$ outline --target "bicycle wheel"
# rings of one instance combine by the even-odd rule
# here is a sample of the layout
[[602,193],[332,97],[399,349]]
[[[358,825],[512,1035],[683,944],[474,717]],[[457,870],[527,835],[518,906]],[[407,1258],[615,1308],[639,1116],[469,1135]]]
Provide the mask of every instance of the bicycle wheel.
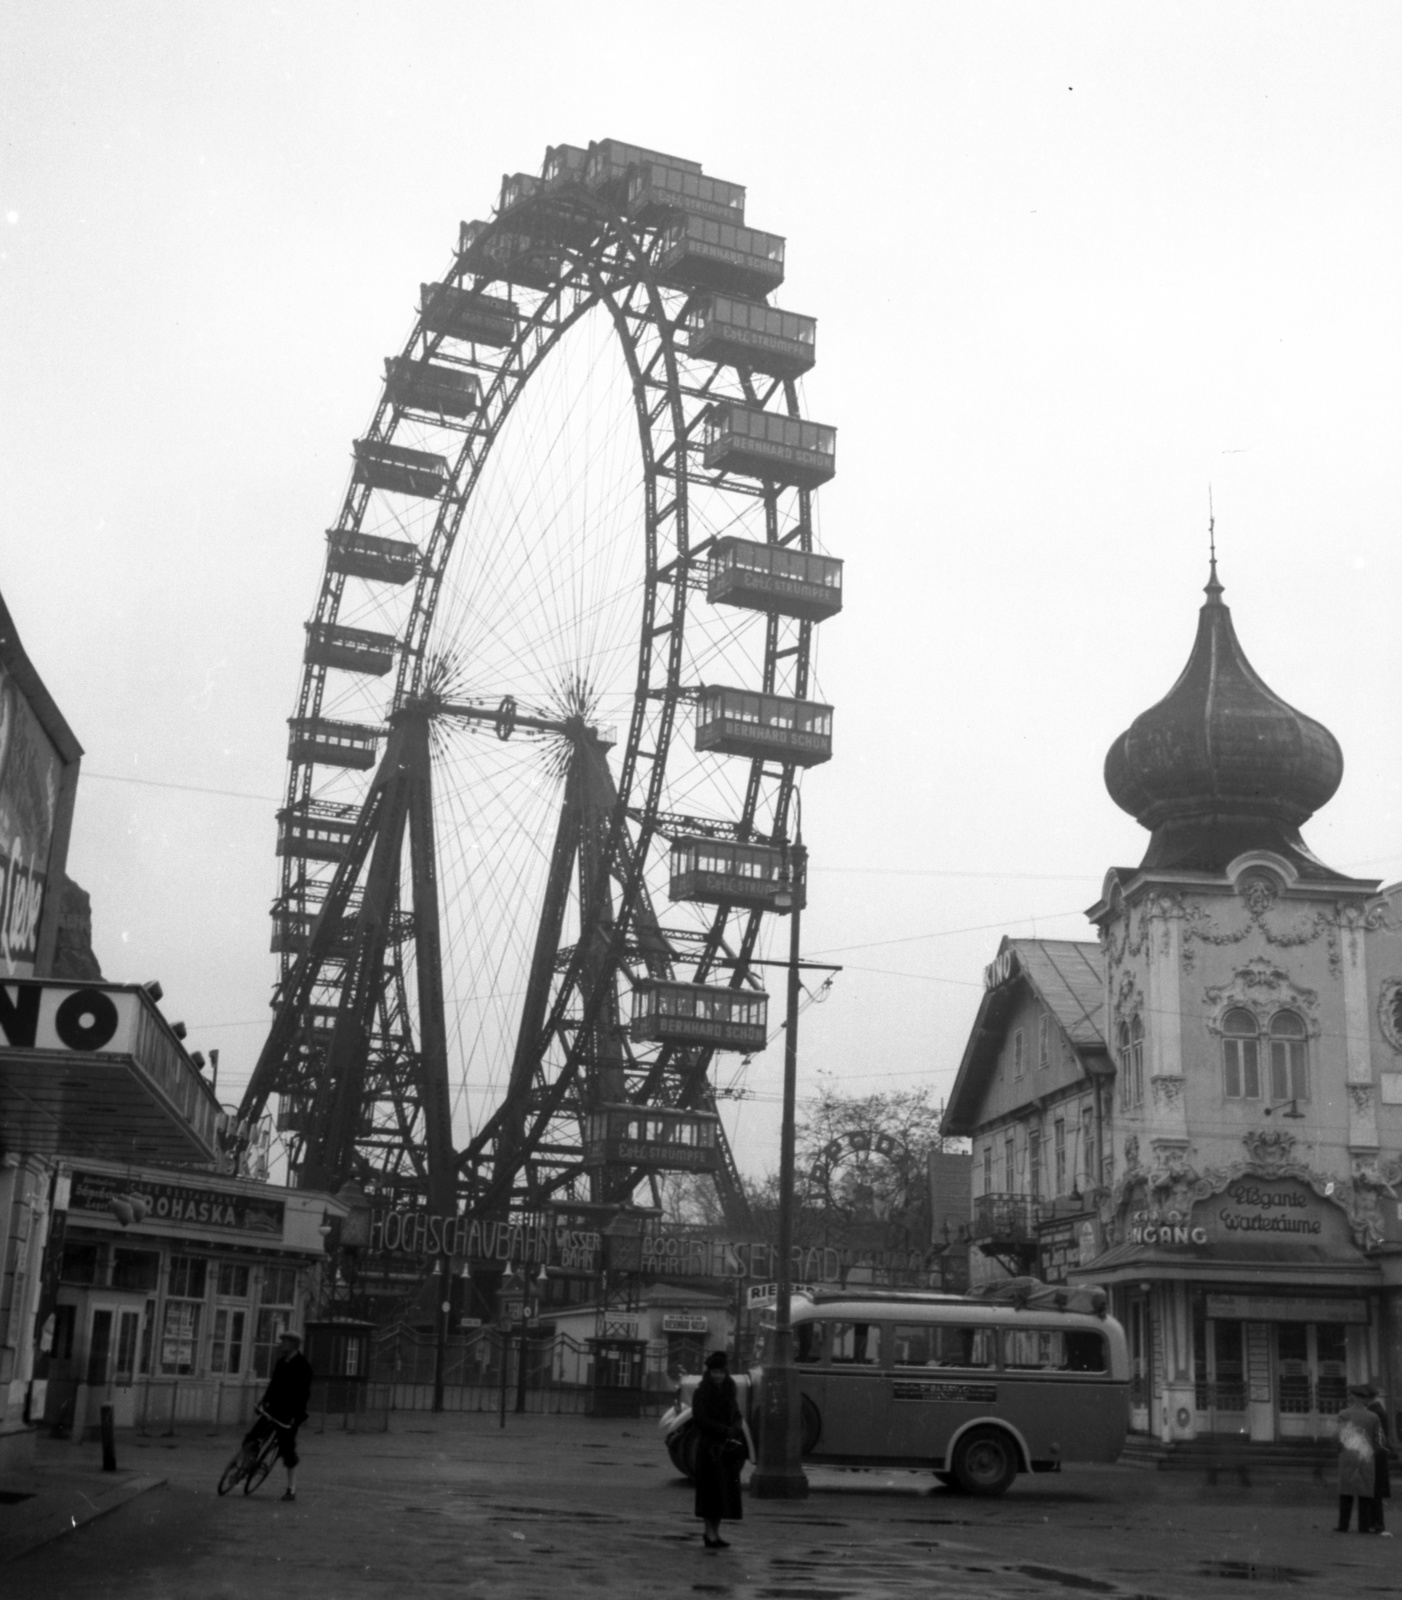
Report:
[[244,1495],[250,1494],[262,1484],[271,1471],[277,1455],[278,1444],[276,1435],[272,1435],[264,1442],[258,1456],[249,1470],[244,1485]]
[[246,1465],[244,1448],[240,1449],[227,1465],[218,1481],[217,1492],[221,1497],[231,1491],[244,1475]]

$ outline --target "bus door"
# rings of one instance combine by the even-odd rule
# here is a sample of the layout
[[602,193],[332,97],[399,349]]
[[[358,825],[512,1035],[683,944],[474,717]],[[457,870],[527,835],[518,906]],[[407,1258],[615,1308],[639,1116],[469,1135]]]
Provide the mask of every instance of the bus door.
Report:
[[990,1328],[940,1322],[896,1322],[890,1330],[891,1364],[886,1383],[886,1454],[924,1464],[944,1458],[951,1435],[970,1417],[993,1410],[999,1396],[995,1331]]
[[805,1350],[800,1341],[795,1355],[801,1371],[801,1389],[816,1409],[820,1428],[816,1450],[817,1455],[858,1457],[880,1454],[882,1430],[874,1426],[884,1408],[886,1375],[882,1367],[882,1324],[830,1317],[821,1324],[808,1324],[815,1329],[816,1340],[808,1344],[809,1353],[819,1349],[819,1364],[803,1365]]

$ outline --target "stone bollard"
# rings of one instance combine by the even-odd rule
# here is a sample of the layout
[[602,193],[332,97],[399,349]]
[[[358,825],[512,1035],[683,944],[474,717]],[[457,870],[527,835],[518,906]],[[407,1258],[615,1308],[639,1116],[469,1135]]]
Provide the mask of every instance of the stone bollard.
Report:
[[100,1407],[100,1432],[101,1436],[104,1472],[115,1472],[117,1468],[115,1446],[114,1407],[111,1402],[103,1402]]

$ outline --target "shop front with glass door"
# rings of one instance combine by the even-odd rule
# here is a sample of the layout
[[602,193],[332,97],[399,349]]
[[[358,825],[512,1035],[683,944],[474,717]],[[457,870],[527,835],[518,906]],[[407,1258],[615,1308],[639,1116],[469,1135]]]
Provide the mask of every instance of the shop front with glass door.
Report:
[[1256,1441],[1324,1439],[1333,1436],[1336,1415],[1346,1403],[1348,1384],[1366,1381],[1376,1369],[1366,1299],[1279,1295],[1259,1296],[1205,1292],[1194,1294],[1193,1349],[1196,1432],[1248,1436]]
[[91,1296],[87,1306],[87,1335],[83,1379],[92,1391],[114,1406],[114,1423],[121,1428],[135,1425],[138,1381],[149,1362],[150,1319],[153,1307],[145,1298],[124,1297],[115,1301]]

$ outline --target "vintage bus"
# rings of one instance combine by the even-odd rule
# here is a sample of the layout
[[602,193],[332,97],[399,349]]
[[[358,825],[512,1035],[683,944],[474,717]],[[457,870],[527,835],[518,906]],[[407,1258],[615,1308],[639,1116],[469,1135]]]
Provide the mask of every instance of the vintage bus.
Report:
[[[1058,1471],[1063,1462],[1114,1462],[1122,1450],[1128,1423],[1128,1358],[1124,1331],[1105,1311],[1100,1291],[1057,1291],[1038,1285],[1002,1298],[857,1290],[812,1290],[793,1297],[794,1358],[800,1376],[802,1456],[814,1465],[930,1469],[939,1481],[975,1495],[1000,1495],[1020,1472]],[[697,1431],[690,1426],[689,1397],[699,1379],[687,1377],[661,1426],[670,1459],[688,1477],[694,1467]],[[755,1366],[736,1379],[747,1424],[757,1438],[762,1410],[763,1361],[772,1337],[772,1317],[757,1343]]]

